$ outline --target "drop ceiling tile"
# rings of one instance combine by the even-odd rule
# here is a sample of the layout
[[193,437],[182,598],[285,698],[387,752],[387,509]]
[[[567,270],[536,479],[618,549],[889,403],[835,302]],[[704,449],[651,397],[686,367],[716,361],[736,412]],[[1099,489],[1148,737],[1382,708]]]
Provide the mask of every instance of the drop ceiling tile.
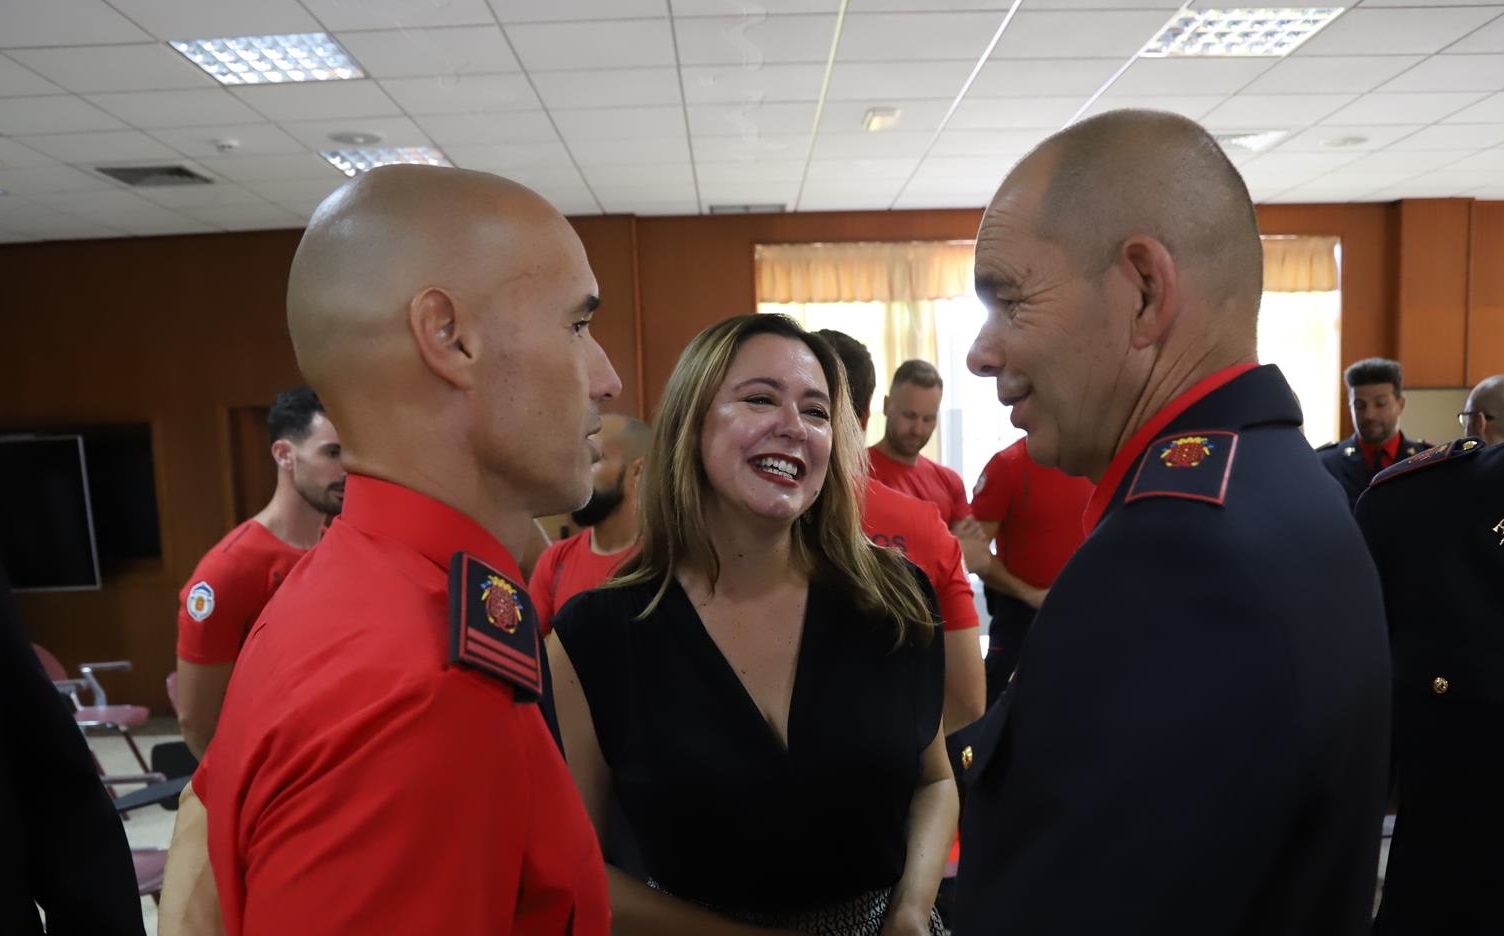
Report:
[[1117,58],[1120,63],[1136,55],[1139,50],[1166,23],[1164,10],[1096,11],[1030,11],[1027,4],[1014,18],[993,53],[993,58]]
[[932,132],[907,131],[897,130],[876,133],[860,132],[827,132],[822,130],[816,138],[814,153],[816,159],[841,158],[890,158],[919,156],[924,152],[933,136]]
[[536,72],[531,77],[544,106],[552,110],[632,106],[677,106],[681,104],[678,71],[673,68],[637,68],[570,71]]
[[1322,124],[1291,136],[1276,145],[1279,152],[1331,152],[1334,148],[1329,141],[1361,137],[1366,138],[1361,142],[1352,141],[1339,148],[1363,152],[1379,150],[1421,129],[1421,125],[1355,125],[1333,126]]
[[690,163],[674,163],[619,166],[594,166],[584,170],[585,180],[593,187],[599,189],[613,189],[625,186],[672,186],[682,190],[693,188],[695,178]]
[[[897,121],[893,128],[871,134],[877,136],[899,132],[912,133],[932,133],[937,130],[951,107],[951,100],[911,100],[892,104],[898,112]],[[864,100],[860,101],[827,101],[821,119],[820,132],[853,133],[864,132],[864,118],[872,105],[889,106],[883,102]]]
[[0,227],[8,231],[27,235],[27,239],[52,240],[75,240],[121,237],[123,232],[60,212],[40,206],[33,206],[27,211],[0,215]]
[[433,141],[442,147],[452,145],[526,143],[554,141],[559,138],[547,115],[541,111],[511,111],[502,113],[476,113],[416,117],[416,122]]
[[152,38],[107,4],[94,0],[47,0],[43,2],[18,0],[4,4],[3,26],[0,30],[0,48],[147,42]]
[[[1497,93],[1463,110],[1444,119],[1443,123],[1452,124],[1487,123],[1504,123],[1504,93]],[[0,107],[5,103],[0,100]]]
[[1356,96],[1331,94],[1275,95],[1242,94],[1233,97],[1206,115],[1205,122],[1208,127],[1234,129],[1268,128],[1273,129],[1298,128],[1319,121],[1355,100]]
[[179,91],[148,91],[90,95],[87,100],[137,128],[150,130],[202,126],[258,123],[266,118],[223,88]]
[[[152,136],[181,153],[194,158],[231,154],[238,155],[278,155],[304,152],[307,148],[276,125],[269,123],[255,123],[160,130],[153,131]],[[221,144],[225,144],[227,149],[221,149]]]
[[1335,204],[1367,201],[1378,186],[1361,185],[1355,186],[1329,181],[1323,178],[1284,191],[1269,197],[1257,199],[1257,203],[1274,204]]
[[881,189],[862,191],[838,191],[828,192],[821,190],[807,191],[799,201],[797,211],[803,212],[885,211],[891,203],[896,192]]
[[234,183],[217,182],[209,185],[188,185],[155,187],[139,189],[139,194],[151,202],[173,210],[194,209],[247,204],[264,204],[264,199],[242,186]]
[[335,119],[281,123],[283,130],[309,150],[320,151],[349,146],[331,139],[331,134],[356,132],[371,133],[381,138],[375,146],[390,147],[424,146],[432,143],[427,136],[412,120],[403,117]]
[[180,213],[184,216],[220,229],[232,231],[249,230],[293,229],[304,228],[305,222],[302,217],[286,208],[263,201],[259,203],[233,204],[181,209]]
[[[1120,9],[1129,10],[1159,10],[1166,16],[1183,5],[1183,0],[1117,0],[1028,0],[1027,8],[1045,10],[1053,9],[1066,10],[1076,10],[1080,9],[1093,10]],[[903,0],[903,2],[913,2],[913,0]]]
[[1364,93],[1375,89],[1424,60],[1424,56],[1310,56],[1298,53],[1290,58],[1280,61],[1245,88],[1244,94],[1308,94],[1314,89],[1332,93]]
[[[641,217],[665,217],[696,216],[700,214],[697,202],[692,198],[645,202],[641,201],[625,202],[613,202],[607,205],[605,213],[610,214],[630,213]],[[624,207],[630,203],[630,207]]]
[[150,213],[113,219],[111,223],[132,236],[166,236],[215,233],[216,227],[170,212]]
[[1082,102],[1096,92],[1124,64],[1121,58],[1046,59],[994,58],[986,63],[968,92],[968,97],[1031,97],[1043,93],[1061,96],[1078,96]]
[[28,136],[24,138],[25,144],[62,162],[81,164],[98,165],[113,162],[137,160],[160,160],[171,161],[180,156],[177,152],[139,131],[99,131],[91,132]]
[[444,152],[453,164],[462,168],[490,172],[505,176],[519,170],[557,169],[578,176],[569,158],[569,152],[560,141],[554,140],[548,142],[501,144],[458,145],[445,148]]
[[842,30],[839,57],[842,61],[861,62],[892,62],[953,59],[975,62],[982,53],[1003,19],[1004,11],[972,12],[881,13],[877,14],[848,13]]
[[1388,151],[1365,155],[1341,168],[1338,175],[1351,171],[1357,173],[1405,173],[1409,176],[1415,176],[1434,171],[1458,162],[1463,154],[1434,151]]
[[[145,214],[168,210],[145,200],[137,192],[116,186],[110,190],[88,191],[64,191],[36,196],[36,202],[52,209],[78,215],[100,216],[109,215],[119,216],[137,213]],[[101,216],[93,220],[103,220]]]
[[17,135],[90,131],[95,130],[123,129],[121,122],[83,99],[70,96],[40,96],[28,97],[0,98],[0,135]]
[[692,66],[682,69],[685,100],[692,105],[701,104],[817,101],[824,75],[824,65],[812,64],[770,64],[754,69],[737,66]]
[[1193,96],[1147,95],[1142,96],[1109,94],[1100,98],[1086,111],[1084,116],[1092,116],[1112,110],[1125,109],[1148,109],[1175,113],[1198,121],[1229,98],[1219,95]]
[[988,156],[1027,153],[1044,140],[1054,129],[993,130],[981,131],[952,129],[948,127],[938,138],[931,152],[932,156]]
[[920,176],[937,176],[976,181],[996,188],[1018,160],[1017,156],[982,157],[972,156],[962,157],[932,156],[924,160],[920,168]]
[[1422,150],[1469,151],[1504,144],[1504,120],[1493,124],[1445,124],[1428,127],[1395,142],[1390,148],[1396,150]]
[[804,176],[804,162],[795,160],[780,160],[776,161],[720,162],[701,161],[696,163],[696,173],[703,192],[713,185],[723,189],[742,184],[757,184],[764,183],[777,184],[798,183]]
[[[912,99],[952,99],[960,91],[974,64],[963,60],[945,61],[912,61],[885,63],[871,63],[838,61],[832,74],[826,101],[860,100],[874,103],[902,101]],[[977,93],[974,85],[971,93]]]
[[520,73],[490,75],[457,75],[388,79],[381,82],[383,89],[410,115],[450,114],[481,111],[498,112],[517,109],[528,110],[538,109],[541,105],[526,76]]
[[857,160],[848,159],[832,160],[815,160],[811,162],[807,178],[811,180],[879,180],[892,179],[901,181],[913,173],[919,162],[917,158],[889,158]]
[[1359,7],[1346,12],[1307,41],[1297,54],[1316,55],[1428,54],[1440,51],[1498,15],[1495,9],[1456,7],[1389,9]]
[[1504,53],[1504,17],[1499,17],[1444,50],[1449,54]]
[[932,176],[928,177],[917,177],[906,185],[900,197],[920,195],[929,196],[945,195],[962,196],[977,204],[985,205],[996,192],[998,185],[984,179],[972,178],[960,178],[949,176]]
[[911,191],[906,190],[894,201],[893,210],[983,209],[987,204],[991,196],[979,196],[967,194],[928,194],[920,190]]
[[1324,122],[1332,125],[1355,124],[1427,124],[1438,121],[1461,110],[1485,96],[1482,92],[1424,93],[1389,93],[1377,92],[1365,96],[1325,118]]
[[721,205],[776,204],[792,205],[798,193],[799,181],[748,181],[701,183],[702,200],[706,206]]
[[695,161],[803,160],[809,145],[809,136],[807,132],[788,134],[769,134],[753,133],[742,137],[730,136],[695,136],[694,141]]
[[1493,174],[1493,182],[1498,183],[1504,170],[1504,149],[1497,148],[1473,154],[1445,167],[1447,172],[1459,174],[1475,172]]
[[117,185],[106,178],[68,166],[55,165],[42,167],[0,169],[0,187],[12,195],[24,198],[40,197],[62,192],[77,191],[98,191],[118,189]]
[[[756,15],[766,14],[776,16],[799,14],[828,13],[833,7],[829,0],[740,0],[670,0],[675,18],[685,18],[711,16]],[[860,3],[865,4],[867,0],[854,0],[853,7]]]
[[1383,85],[1381,90],[1388,92],[1504,91],[1504,54],[1489,55],[1438,55],[1427,59]]
[[1371,195],[1378,200],[1389,201],[1418,198],[1434,198],[1467,197],[1478,185],[1470,179],[1422,176],[1376,192]]
[[218,86],[214,79],[165,44],[146,44],[14,50],[7,53],[10,57],[63,88],[76,93],[213,88]]
[[582,109],[557,112],[552,115],[560,134],[570,143],[577,141],[637,139],[675,136],[684,134],[684,111],[677,107]]
[[577,20],[601,20],[657,17],[666,15],[667,9],[663,0],[570,0],[564,3],[557,0],[490,0],[490,4],[498,19],[507,24],[546,21]]
[[1277,185],[1289,187],[1303,184],[1354,161],[1361,154],[1353,153],[1325,154],[1321,153],[1267,153],[1241,167],[1240,171],[1250,188]]
[[347,117],[396,116],[402,112],[373,79],[348,81],[310,82],[272,86],[238,87],[230,92],[270,120],[287,121]]
[[[835,15],[801,15],[797,16],[729,16],[676,19],[674,25],[679,61],[682,66],[731,65],[756,69],[770,63],[824,63],[828,58],[836,20]],[[842,48],[843,58],[846,44],[843,37]]]
[[1049,97],[1039,96],[1024,98],[965,98],[957,109],[947,126],[947,130],[1018,129],[1037,128],[1055,131],[1073,116],[1084,100],[1076,97]]
[[370,2],[351,2],[347,0],[302,0],[304,6],[330,31],[494,24],[494,17],[484,0],[374,0]]
[[655,164],[661,162],[682,162],[690,160],[690,150],[687,137],[680,135],[674,137],[616,140],[585,144],[575,144],[571,146],[571,152],[579,166],[588,170],[591,166]]
[[54,165],[57,161],[15,140],[0,137],[0,169],[31,168]]
[[[248,183],[295,180],[301,181],[329,179],[331,187],[342,179],[341,173],[315,152],[294,155],[254,156],[232,156],[205,158],[200,161],[210,172],[235,182]],[[262,194],[255,186],[247,184],[248,188]]]
[[816,109],[814,102],[774,103],[760,105],[698,105],[687,108],[690,130],[695,137],[724,136],[744,137],[765,134],[788,134],[807,133],[812,128]]
[[240,0],[109,0],[110,6],[161,40],[321,32],[324,28],[295,0],[255,0],[254,4]]
[[306,204],[309,209],[315,207],[348,180],[343,174],[328,166],[328,174],[318,179],[272,179],[246,182],[245,189],[279,204]]
[[475,26],[387,30],[339,33],[336,37],[370,77],[387,78],[466,74],[493,74],[519,71],[521,67],[501,31],[495,24]]
[[674,48],[668,18],[599,22],[535,23],[508,27],[507,33],[524,67],[530,71],[561,70],[578,70],[584,67],[615,68],[665,66],[675,66]]
[[30,96],[66,93],[65,90],[39,76],[35,72],[0,54],[0,97]]
[[1118,96],[1141,95],[1145,96],[1162,95],[1176,96],[1191,93],[1198,95],[1229,95],[1237,92],[1275,65],[1276,58],[1139,58],[1111,87],[1107,93]]

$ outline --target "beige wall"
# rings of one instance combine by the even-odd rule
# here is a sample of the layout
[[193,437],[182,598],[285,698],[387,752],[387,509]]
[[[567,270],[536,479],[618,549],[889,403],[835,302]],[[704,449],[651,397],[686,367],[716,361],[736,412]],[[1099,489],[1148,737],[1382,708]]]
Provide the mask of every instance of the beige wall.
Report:
[[1408,437],[1417,437],[1435,443],[1456,439],[1462,434],[1456,415],[1463,407],[1470,388],[1457,388],[1406,389],[1406,408],[1401,421],[1401,428]]

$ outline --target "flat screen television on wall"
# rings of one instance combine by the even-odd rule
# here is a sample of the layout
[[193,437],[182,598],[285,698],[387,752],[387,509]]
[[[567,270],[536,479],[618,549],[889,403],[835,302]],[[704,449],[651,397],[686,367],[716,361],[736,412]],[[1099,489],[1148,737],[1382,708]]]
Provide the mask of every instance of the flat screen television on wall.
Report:
[[83,437],[78,435],[0,436],[0,533],[0,559],[13,588],[18,591],[99,589],[101,578]]

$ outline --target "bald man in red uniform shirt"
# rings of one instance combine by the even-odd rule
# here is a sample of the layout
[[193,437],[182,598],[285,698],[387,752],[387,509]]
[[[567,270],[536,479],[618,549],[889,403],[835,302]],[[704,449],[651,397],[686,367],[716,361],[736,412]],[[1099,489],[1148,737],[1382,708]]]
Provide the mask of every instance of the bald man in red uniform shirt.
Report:
[[589,934],[607,936],[610,917],[603,866],[593,830],[537,701],[544,691],[535,615],[514,558],[524,547],[534,517],[575,509],[588,498],[599,403],[619,393],[620,381],[588,329],[597,288],[578,237],[550,204],[522,187],[487,174],[431,167],[393,166],[371,171],[346,184],[316,211],[291,266],[287,316],[299,365],[341,427],[348,477],[343,515],[286,581],[255,624],[237,662],[214,743],[193,784],[208,813],[208,848],[228,936],[284,936],[295,933]]

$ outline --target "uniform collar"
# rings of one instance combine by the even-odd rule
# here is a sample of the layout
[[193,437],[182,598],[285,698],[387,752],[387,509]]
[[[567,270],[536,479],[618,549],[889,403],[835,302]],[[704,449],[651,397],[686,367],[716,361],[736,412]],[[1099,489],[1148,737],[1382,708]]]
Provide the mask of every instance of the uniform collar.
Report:
[[[1355,436],[1358,448],[1366,464],[1372,468],[1381,468],[1393,463],[1397,460],[1399,451],[1403,441],[1403,435],[1398,431],[1381,445],[1371,445],[1365,442],[1359,437]],[[1375,461],[1376,456],[1381,453],[1387,457],[1387,463],[1381,464]]]
[[[1210,374],[1175,398],[1145,423],[1114,456],[1091,498],[1082,519],[1084,533],[1089,535],[1103,517],[1127,474],[1148,447],[1171,423],[1206,397],[1245,374],[1260,369],[1258,364],[1248,363],[1228,367]],[[1198,426],[1207,429],[1222,427],[1222,419],[1215,425]]]
[[473,519],[434,498],[398,484],[352,473],[347,476],[344,506],[339,520],[372,537],[396,540],[414,549],[441,568],[447,570],[455,552],[465,552],[516,583],[523,583],[523,577],[517,562],[501,543]]

